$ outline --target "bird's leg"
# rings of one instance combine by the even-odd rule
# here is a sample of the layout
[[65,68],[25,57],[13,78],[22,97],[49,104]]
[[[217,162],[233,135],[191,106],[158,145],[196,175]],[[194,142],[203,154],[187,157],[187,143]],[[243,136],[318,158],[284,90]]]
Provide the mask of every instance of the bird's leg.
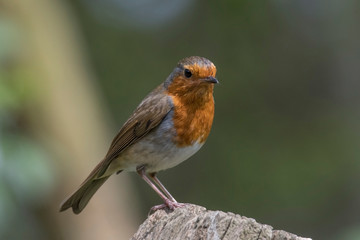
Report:
[[156,186],[148,177],[145,172],[145,167],[143,166],[137,168],[137,172],[151,187],[151,188],[165,201],[163,202],[170,201]]
[[149,175],[151,178],[160,188],[167,196],[169,200],[171,200],[173,202],[172,207],[176,208],[177,207],[182,207],[186,205],[183,203],[178,203],[175,199],[170,193],[164,186],[156,176],[156,173],[150,173]]
[[167,196],[172,202],[177,203],[177,201],[175,199],[170,193],[164,186],[156,176],[156,173],[150,173],[149,175],[152,179],[160,188]]
[[167,207],[171,210],[173,210],[177,207],[183,206],[183,205],[176,202],[174,202],[166,197],[147,176],[145,170],[145,166],[141,166],[136,169],[138,174],[148,183],[159,196],[163,199],[164,203],[165,204],[157,205],[151,208],[150,212],[156,211],[163,208]]

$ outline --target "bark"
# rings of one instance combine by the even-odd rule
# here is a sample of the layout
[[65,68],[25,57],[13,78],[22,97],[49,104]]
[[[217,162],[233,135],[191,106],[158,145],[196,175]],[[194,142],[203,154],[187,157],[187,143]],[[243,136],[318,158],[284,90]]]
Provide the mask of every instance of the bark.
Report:
[[184,207],[178,208],[173,211],[165,210],[158,210],[147,218],[132,238],[132,240],[161,239],[214,239],[227,239],[231,240],[240,239],[249,240],[253,239],[286,240],[301,240],[310,239],[300,237],[282,230],[275,230],[269,225],[257,223],[254,219],[241,216],[230,212],[226,213],[221,211],[213,211],[207,210],[203,207],[189,204]]

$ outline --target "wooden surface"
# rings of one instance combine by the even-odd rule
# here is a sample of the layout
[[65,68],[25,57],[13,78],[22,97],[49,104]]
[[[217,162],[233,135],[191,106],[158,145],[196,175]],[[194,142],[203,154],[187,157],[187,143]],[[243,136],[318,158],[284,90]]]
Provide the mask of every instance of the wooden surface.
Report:
[[310,238],[303,238],[281,230],[274,230],[271,226],[258,223],[253,219],[245,217],[232,213],[227,213],[220,211],[213,211],[207,210],[203,207],[189,204],[187,206],[175,209],[173,212],[166,210],[159,210],[149,216],[139,228],[137,232],[132,238],[132,240],[158,239],[156,240],[175,239],[229,239],[233,240],[237,239],[252,240],[250,239],[289,240],[304,240]]

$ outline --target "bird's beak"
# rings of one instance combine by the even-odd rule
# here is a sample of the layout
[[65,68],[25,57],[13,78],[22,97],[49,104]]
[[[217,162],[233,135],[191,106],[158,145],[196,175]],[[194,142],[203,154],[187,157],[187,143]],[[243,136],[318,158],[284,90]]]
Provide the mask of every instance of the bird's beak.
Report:
[[210,83],[218,84],[219,82],[215,77],[209,76],[211,77],[204,78],[203,81]]

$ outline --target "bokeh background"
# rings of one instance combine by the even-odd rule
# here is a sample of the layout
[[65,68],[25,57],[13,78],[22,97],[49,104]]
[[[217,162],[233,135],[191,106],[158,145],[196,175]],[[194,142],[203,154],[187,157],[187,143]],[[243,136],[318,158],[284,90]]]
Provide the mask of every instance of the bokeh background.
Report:
[[300,235],[317,239],[360,239],[360,38],[360,2],[355,0],[232,1],[148,0],[131,1],[121,0],[25,0],[0,0],[0,239],[128,239],[146,217],[150,207],[162,201],[135,173],[124,173],[112,178],[99,190],[83,213],[77,216],[70,212],[58,213],[58,208],[63,199],[74,191],[105,153],[114,135],[144,96],[165,79],[179,60],[185,56],[198,55],[211,59],[217,67],[220,84],[215,87],[216,113],[213,128],[207,143],[195,156],[177,167],[159,174],[161,180],[179,201],[198,204],[210,209],[234,212]]

